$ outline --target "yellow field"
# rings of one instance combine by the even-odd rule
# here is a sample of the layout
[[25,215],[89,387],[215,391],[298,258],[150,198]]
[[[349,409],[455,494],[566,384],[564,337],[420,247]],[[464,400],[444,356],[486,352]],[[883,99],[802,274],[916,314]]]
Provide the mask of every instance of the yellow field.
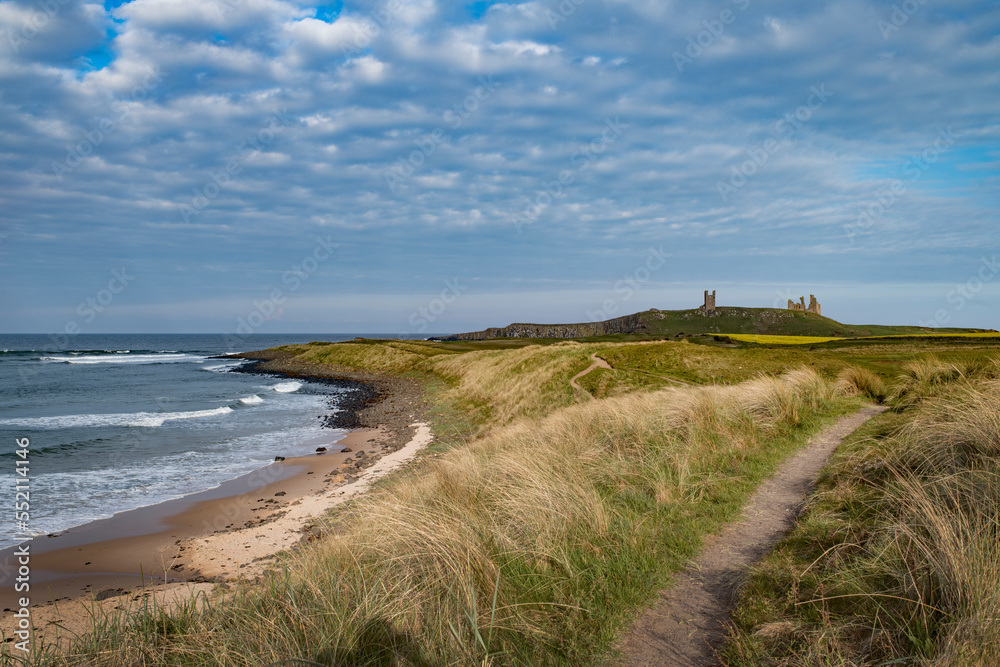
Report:
[[764,335],[742,334],[724,334],[731,339],[761,344],[795,345],[800,344],[812,344],[825,342],[839,339],[834,337],[799,336],[789,335]]
[[907,334],[861,337],[856,338],[777,335],[729,334],[724,334],[731,339],[761,344],[788,345],[813,344],[836,340],[874,340],[896,338],[993,338],[1000,337],[1000,332],[990,333],[951,333],[929,334]]

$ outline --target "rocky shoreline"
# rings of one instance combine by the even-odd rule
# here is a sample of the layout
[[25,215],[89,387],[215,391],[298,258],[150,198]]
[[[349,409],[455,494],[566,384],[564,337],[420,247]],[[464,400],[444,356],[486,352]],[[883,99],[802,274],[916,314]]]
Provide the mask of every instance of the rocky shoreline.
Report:
[[322,418],[323,427],[345,429],[380,428],[387,438],[384,444],[388,451],[396,451],[413,438],[416,430],[412,425],[418,421],[424,421],[426,406],[419,383],[409,379],[333,367],[323,364],[296,360],[294,354],[273,350],[260,350],[227,355],[223,358],[243,359],[249,362],[230,371],[298,379],[348,388],[355,390],[330,399],[330,406],[338,408]]

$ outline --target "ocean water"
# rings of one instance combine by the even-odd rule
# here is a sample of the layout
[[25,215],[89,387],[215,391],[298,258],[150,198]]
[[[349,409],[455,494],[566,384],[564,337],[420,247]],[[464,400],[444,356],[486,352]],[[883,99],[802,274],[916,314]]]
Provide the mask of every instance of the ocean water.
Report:
[[[330,413],[331,401],[353,389],[278,377],[228,372],[242,362],[210,358],[222,354],[314,340],[342,341],[355,335],[252,335],[241,338],[235,346],[232,339],[217,335],[114,335],[80,334],[61,341],[47,335],[0,335],[0,477],[6,480],[12,508],[15,496],[17,438],[29,438],[30,519],[28,535],[53,533],[117,513],[204,490],[268,464],[276,455],[293,456],[311,453],[320,437],[331,443],[345,432],[321,427],[318,415]],[[16,542],[13,510],[0,533],[0,549]]]

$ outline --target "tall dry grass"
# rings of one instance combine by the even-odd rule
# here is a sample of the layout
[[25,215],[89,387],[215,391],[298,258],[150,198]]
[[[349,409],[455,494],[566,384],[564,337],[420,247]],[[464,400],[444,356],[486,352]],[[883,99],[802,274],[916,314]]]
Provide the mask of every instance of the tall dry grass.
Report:
[[934,355],[928,355],[905,363],[900,374],[889,393],[889,399],[901,406],[913,405],[923,397],[930,395],[937,395],[947,384],[960,379],[977,380],[1000,379],[1000,357],[982,356],[969,359],[960,359],[945,361]]
[[846,396],[864,396],[881,403],[888,397],[889,391],[885,383],[880,376],[867,369],[852,365],[847,367],[838,374],[835,384],[835,391]]
[[[701,536],[734,516],[750,493],[790,450],[801,444],[818,426],[821,411],[830,417],[832,387],[813,372],[803,369],[779,378],[762,378],[736,386],[675,388],[570,406],[536,422],[518,421],[427,463],[422,470],[355,504],[348,513],[337,515],[326,537],[295,554],[263,585],[246,588],[199,614],[168,622],[169,630],[139,632],[123,626],[98,637],[79,650],[78,664],[103,664],[99,652],[127,642],[140,658],[135,664],[259,665],[291,657],[338,665],[559,664],[592,660],[629,618],[630,610],[644,601],[699,548]],[[540,383],[554,370],[543,365]],[[529,362],[530,350],[518,358]],[[551,365],[562,367],[558,354]]]
[[441,356],[426,361],[424,367],[454,383],[452,394],[473,410],[479,410],[482,414],[481,421],[490,427],[505,426],[518,419],[535,418],[579,401],[581,396],[569,386],[568,379],[590,364],[590,356],[600,347],[570,342],[546,346],[533,345],[518,349],[476,351],[454,356]]

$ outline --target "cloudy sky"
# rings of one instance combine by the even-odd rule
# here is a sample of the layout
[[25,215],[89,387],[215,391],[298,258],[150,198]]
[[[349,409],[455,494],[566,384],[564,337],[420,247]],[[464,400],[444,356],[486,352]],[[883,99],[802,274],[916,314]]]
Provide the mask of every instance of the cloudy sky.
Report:
[[4,0],[0,8],[0,332],[170,332],[448,332],[523,321],[585,321],[647,309],[696,307],[705,288],[718,290],[718,305],[773,306],[815,292],[829,317],[850,322],[1000,327],[1000,18],[996,2],[725,0],[695,3],[670,0],[542,0],[510,3],[383,0],[315,4],[293,0],[106,0]]

